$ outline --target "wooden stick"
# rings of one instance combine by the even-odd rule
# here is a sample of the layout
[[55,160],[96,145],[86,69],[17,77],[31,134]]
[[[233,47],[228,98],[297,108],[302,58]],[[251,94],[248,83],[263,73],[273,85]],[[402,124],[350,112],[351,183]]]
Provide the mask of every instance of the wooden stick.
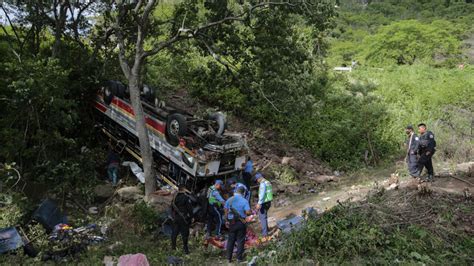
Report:
[[470,186],[474,186],[474,184],[468,181],[461,178],[457,177],[453,175],[451,177],[463,182],[464,182],[470,185]]

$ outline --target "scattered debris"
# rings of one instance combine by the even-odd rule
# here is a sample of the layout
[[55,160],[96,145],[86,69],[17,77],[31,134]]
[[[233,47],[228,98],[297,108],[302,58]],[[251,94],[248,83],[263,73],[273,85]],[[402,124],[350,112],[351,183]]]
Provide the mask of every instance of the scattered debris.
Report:
[[397,174],[392,173],[390,179],[388,180],[388,184],[389,186],[385,189],[389,190],[398,189],[400,184],[399,176],[398,172]]
[[40,205],[33,214],[32,219],[38,222],[45,228],[47,233],[49,233],[53,231],[56,225],[63,223],[65,224],[68,222],[66,217],[61,211],[57,205],[54,201],[50,199],[45,199]]
[[14,250],[23,246],[25,244],[24,243],[18,231],[15,227],[10,227],[6,228],[0,229],[0,254],[5,253],[9,251]]
[[129,254],[120,256],[119,259],[117,266],[149,266],[149,263],[146,256],[145,255],[141,253],[136,253],[138,254]]
[[[248,227],[246,232],[245,245],[245,249],[248,249],[259,245],[263,242],[259,242],[257,234],[254,231],[251,227]],[[218,238],[220,237],[215,236],[206,240],[204,244],[206,246],[209,244],[217,248],[221,249],[225,249],[227,244],[227,240],[226,239],[222,240]],[[236,248],[235,247],[234,252],[236,252]]]
[[184,263],[184,261],[180,258],[173,256],[168,256],[167,259],[167,265],[183,265]]
[[418,190],[420,195],[426,195],[431,194],[432,190],[431,184],[427,182],[421,182],[417,187]]
[[103,262],[105,266],[114,266],[115,263],[113,257],[111,256],[104,256],[103,261],[101,262]]
[[339,181],[339,177],[335,176],[324,175],[320,175],[318,176],[313,176],[309,178],[319,184],[320,184],[328,182],[337,182]]
[[95,207],[91,207],[88,209],[88,213],[90,214],[94,214],[92,215],[98,214],[98,208],[94,206]]
[[120,241],[116,241],[116,242],[108,246],[107,249],[111,252],[112,252],[119,247],[123,245],[124,244]]
[[322,199],[323,201],[327,201],[331,199],[330,197],[326,197]]
[[256,262],[259,257],[260,256],[253,256],[251,260],[247,265],[250,266],[256,266],[257,264]]
[[316,210],[312,207],[309,207],[305,209],[302,212],[302,216],[308,218],[317,218],[318,216],[318,211]]
[[304,222],[304,218],[301,216],[294,216],[294,217],[282,220],[277,222],[277,227],[284,233],[289,233],[294,230],[297,230],[301,228]]
[[281,161],[281,164],[284,165],[288,165],[291,160],[295,158],[293,157],[283,157]]
[[469,188],[466,187],[463,191],[464,198],[467,200],[470,200],[472,196],[472,194],[469,189]]
[[145,178],[143,170],[139,167],[137,163],[130,161],[124,161],[122,164],[122,166],[128,166],[132,172],[143,185],[145,182]]

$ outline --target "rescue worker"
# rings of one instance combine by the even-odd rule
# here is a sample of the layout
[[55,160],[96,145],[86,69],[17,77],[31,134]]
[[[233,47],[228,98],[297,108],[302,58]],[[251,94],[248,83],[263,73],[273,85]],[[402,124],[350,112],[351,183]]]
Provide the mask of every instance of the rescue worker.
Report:
[[250,192],[246,185],[245,185],[241,183],[236,183],[235,185],[234,194],[239,188],[243,188],[243,192],[241,194],[249,203],[250,201]]
[[225,203],[225,216],[229,230],[229,235],[226,248],[227,252],[227,258],[229,263],[231,263],[233,254],[234,246],[236,242],[237,245],[237,261],[242,263],[245,245],[246,231],[246,221],[247,215],[250,215],[251,213],[249,202],[242,196],[246,188],[239,186],[234,193],[234,196],[228,199]]
[[250,156],[248,156],[247,161],[245,165],[244,170],[242,175],[244,183],[247,187],[248,188],[250,188],[252,176],[253,170],[253,162]]
[[250,202],[250,194],[249,190],[245,184],[238,182],[232,179],[229,179],[230,189],[229,191],[233,193],[235,193],[239,187],[241,187],[245,190],[244,191],[242,194],[242,195],[246,200]]
[[431,182],[435,181],[433,179],[434,172],[432,162],[432,157],[436,150],[436,143],[434,135],[431,131],[427,131],[426,124],[420,123],[418,126],[418,131],[420,135],[419,140],[419,154],[420,156],[418,162],[418,173],[420,177],[425,166],[428,172],[427,181]]
[[185,254],[189,254],[188,241],[189,236],[190,226],[192,222],[193,210],[191,199],[186,192],[184,184],[178,184],[178,192],[175,196],[173,200],[171,205],[173,224],[172,223],[171,246],[172,250],[176,250],[176,244],[178,233],[180,234],[182,239],[183,245],[183,250]]
[[257,173],[255,176],[255,181],[259,183],[259,187],[258,200],[256,207],[261,225],[262,231],[262,235],[263,239],[266,239],[268,234],[268,223],[267,218],[269,208],[270,209],[273,198],[272,187],[271,183],[263,177],[262,173]]
[[216,180],[214,185],[209,188],[207,193],[208,203],[208,212],[207,233],[207,237],[210,237],[212,235],[212,231],[213,225],[216,225],[216,235],[221,239],[221,228],[223,224],[222,214],[221,210],[225,202],[220,193],[223,187],[224,183],[220,180]]
[[120,161],[120,159],[119,155],[115,152],[111,146],[109,148],[109,152],[108,154],[106,163],[107,167],[107,171],[108,179],[112,182],[113,186],[116,186],[119,178],[118,173]]
[[414,178],[415,178],[419,177],[418,170],[417,154],[418,152],[419,139],[415,132],[414,133],[414,129],[412,125],[408,125],[405,130],[406,134],[408,135],[406,160],[409,174]]

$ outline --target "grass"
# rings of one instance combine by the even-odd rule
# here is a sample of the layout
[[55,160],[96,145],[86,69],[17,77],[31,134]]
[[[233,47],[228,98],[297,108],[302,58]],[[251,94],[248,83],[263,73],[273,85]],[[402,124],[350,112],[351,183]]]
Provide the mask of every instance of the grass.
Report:
[[380,190],[373,193],[367,200],[336,207],[327,212],[318,219],[310,219],[305,228],[287,237],[275,244],[272,248],[279,251],[276,257],[263,259],[264,263],[283,263],[288,264],[306,259],[310,259],[320,264],[433,264],[444,265],[448,264],[467,265],[472,264],[473,260],[474,236],[470,222],[473,218],[474,208],[471,202],[461,197],[444,194],[419,195],[416,191],[403,190],[389,191]]

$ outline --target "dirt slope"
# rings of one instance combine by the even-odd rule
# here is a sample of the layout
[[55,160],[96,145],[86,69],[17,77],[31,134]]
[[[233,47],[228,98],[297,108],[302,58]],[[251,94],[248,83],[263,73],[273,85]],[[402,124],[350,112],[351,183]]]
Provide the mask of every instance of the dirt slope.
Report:
[[[289,216],[300,215],[304,209],[311,207],[315,208],[318,212],[322,212],[338,204],[347,201],[358,201],[364,198],[374,187],[382,187],[389,189],[391,182],[388,178],[380,182],[374,181],[367,184],[362,184],[329,189],[318,194],[309,196],[304,199],[294,202],[288,206],[271,209],[269,215],[269,222],[270,226],[275,226],[276,222]],[[431,188],[434,192],[443,193],[464,194],[467,188],[472,194],[474,190],[473,186],[452,177],[446,177],[442,178],[436,178],[435,182],[431,183]],[[410,178],[400,182],[399,189],[418,189],[418,183]],[[464,176],[461,178],[471,183],[474,183],[474,176]]]

